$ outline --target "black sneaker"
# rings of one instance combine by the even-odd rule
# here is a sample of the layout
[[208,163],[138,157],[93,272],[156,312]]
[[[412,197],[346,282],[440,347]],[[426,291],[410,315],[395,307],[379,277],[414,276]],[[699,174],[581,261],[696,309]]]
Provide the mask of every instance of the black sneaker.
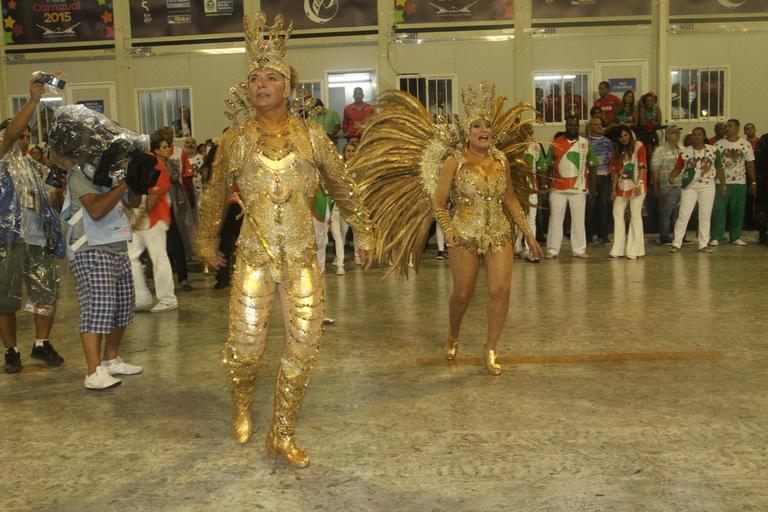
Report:
[[444,258],[444,251],[437,251],[436,259],[439,260],[443,260]]
[[49,340],[44,340],[42,346],[34,345],[31,352],[31,357],[42,361],[51,366],[58,366],[64,362],[64,360],[56,351],[51,344]]
[[18,352],[13,348],[6,348],[5,353],[5,363],[4,368],[6,373],[17,373],[21,371],[22,367],[20,355],[20,352]]

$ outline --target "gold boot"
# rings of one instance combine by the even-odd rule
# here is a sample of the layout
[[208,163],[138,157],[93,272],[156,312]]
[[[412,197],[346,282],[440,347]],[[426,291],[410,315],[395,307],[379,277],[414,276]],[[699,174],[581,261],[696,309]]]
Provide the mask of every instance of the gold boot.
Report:
[[455,360],[458,350],[458,345],[459,341],[458,337],[454,337],[449,335],[445,345],[446,356],[449,361]]
[[229,380],[233,403],[233,430],[235,438],[239,443],[244,444],[249,441],[252,433],[251,402],[255,384],[259,361],[238,357],[233,352],[230,356],[225,353],[224,363],[229,367]]
[[308,454],[299,448],[295,443],[293,434],[285,434],[272,428],[268,434],[266,440],[266,450],[269,457],[275,459],[280,458],[289,465],[298,468],[303,468],[309,466],[310,460]]
[[252,421],[250,408],[251,404],[251,397],[253,390],[253,386],[246,390],[244,386],[232,385],[233,405],[233,430],[235,438],[240,444],[244,444],[249,441],[252,433]]
[[489,349],[485,349],[485,365],[486,369],[490,374],[495,375],[499,375],[502,373],[502,369],[501,365],[496,362],[496,355],[495,350]]
[[296,444],[294,436],[296,420],[306,389],[310,372],[305,369],[291,368],[291,377],[287,374],[285,361],[282,362],[277,375],[275,397],[275,408],[272,426],[266,438],[266,450],[268,456],[275,459],[279,458],[291,466],[298,468],[303,468],[309,465],[310,459],[307,453],[300,449]]

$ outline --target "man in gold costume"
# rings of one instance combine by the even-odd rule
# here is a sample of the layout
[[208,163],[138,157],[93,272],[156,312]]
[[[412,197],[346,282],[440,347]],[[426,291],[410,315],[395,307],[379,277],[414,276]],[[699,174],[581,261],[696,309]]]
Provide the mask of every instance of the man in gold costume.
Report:
[[236,439],[245,444],[253,433],[250,406],[258,367],[264,351],[271,307],[276,291],[280,296],[286,332],[285,345],[276,380],[273,423],[266,439],[267,454],[297,468],[309,465],[309,456],[296,445],[294,437],[296,420],[321,343],[323,314],[323,283],[315,254],[315,239],[311,213],[311,201],[320,180],[361,236],[360,256],[367,268],[372,262],[373,227],[359,200],[357,188],[345,169],[343,162],[321,126],[311,121],[291,116],[285,103],[297,81],[285,58],[286,43],[292,28],[278,15],[270,27],[261,12],[252,23],[246,17],[244,25],[248,62],[247,81],[229,89],[234,98],[226,103],[239,113],[230,115],[234,123],[224,136],[214,162],[212,178],[202,196],[199,213],[198,246],[200,257],[210,270],[226,264],[218,250],[219,231],[233,186],[239,187],[244,219],[239,240],[229,308],[229,331],[224,358],[234,402],[233,426]]

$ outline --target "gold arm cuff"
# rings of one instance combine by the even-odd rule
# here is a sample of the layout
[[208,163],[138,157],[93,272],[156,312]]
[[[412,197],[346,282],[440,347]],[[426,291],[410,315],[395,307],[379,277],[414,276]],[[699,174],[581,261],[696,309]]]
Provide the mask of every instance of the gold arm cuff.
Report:
[[449,213],[447,209],[443,208],[436,208],[435,211],[435,217],[441,228],[445,234],[452,233],[454,232],[452,221]]
[[513,208],[511,214],[513,221],[517,228],[521,231],[523,235],[526,239],[530,238],[534,236],[532,231],[529,226],[527,218],[519,206],[517,208]]

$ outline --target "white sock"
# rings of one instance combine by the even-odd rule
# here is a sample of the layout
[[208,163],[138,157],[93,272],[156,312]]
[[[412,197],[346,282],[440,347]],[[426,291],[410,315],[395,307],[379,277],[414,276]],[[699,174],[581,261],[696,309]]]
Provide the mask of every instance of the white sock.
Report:
[[43,346],[45,341],[50,341],[47,339],[36,339],[34,343],[34,346],[37,347],[41,347]]

